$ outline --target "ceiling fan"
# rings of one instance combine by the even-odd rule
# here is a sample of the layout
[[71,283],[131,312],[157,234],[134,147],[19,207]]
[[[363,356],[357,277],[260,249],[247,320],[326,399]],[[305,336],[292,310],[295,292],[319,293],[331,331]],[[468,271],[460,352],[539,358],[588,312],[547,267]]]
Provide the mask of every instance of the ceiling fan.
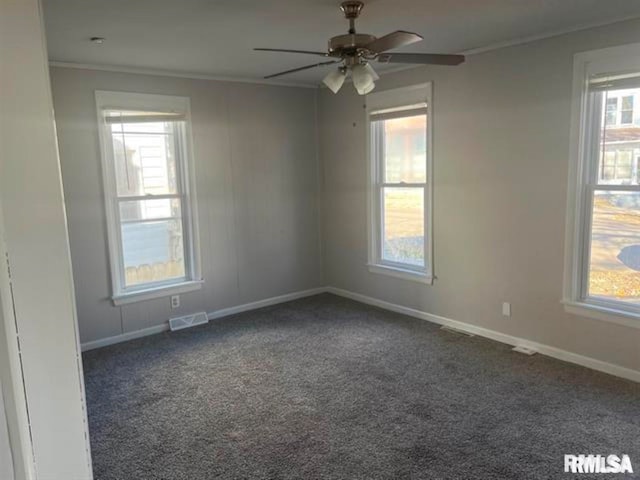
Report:
[[301,50],[266,48],[255,48],[256,51],[267,51],[306,54],[332,58],[332,60],[316,63],[266,76],[265,79],[277,77],[291,73],[332,64],[340,64],[336,70],[332,70],[323,80],[324,84],[335,93],[339,91],[348,75],[352,76],[353,82],[358,94],[365,95],[373,90],[378,76],[370,64],[371,60],[383,63],[427,64],[440,65],[457,65],[465,61],[464,55],[405,53],[386,53],[390,50],[423,40],[423,37],[415,33],[404,31],[396,31],[379,38],[369,34],[356,33],[355,22],[364,6],[363,2],[353,0],[343,1],[340,7],[349,23],[348,34],[335,36],[328,41],[328,52],[320,52]]

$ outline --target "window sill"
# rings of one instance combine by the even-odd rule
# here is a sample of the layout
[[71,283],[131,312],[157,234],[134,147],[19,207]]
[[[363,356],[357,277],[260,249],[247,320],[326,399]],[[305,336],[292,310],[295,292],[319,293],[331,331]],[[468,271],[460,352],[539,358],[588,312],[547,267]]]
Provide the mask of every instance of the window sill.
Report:
[[377,264],[368,264],[368,268],[371,273],[375,273],[382,274],[406,280],[408,280],[431,285],[433,284],[433,276],[426,273],[418,272],[413,270],[400,268]]
[[640,314],[618,309],[614,307],[605,306],[582,301],[564,300],[562,302],[567,313],[586,317],[629,327],[640,328]]
[[119,306],[168,296],[185,293],[198,290],[202,287],[204,280],[196,280],[192,281],[188,281],[177,284],[162,286],[115,295],[111,298],[115,306]]

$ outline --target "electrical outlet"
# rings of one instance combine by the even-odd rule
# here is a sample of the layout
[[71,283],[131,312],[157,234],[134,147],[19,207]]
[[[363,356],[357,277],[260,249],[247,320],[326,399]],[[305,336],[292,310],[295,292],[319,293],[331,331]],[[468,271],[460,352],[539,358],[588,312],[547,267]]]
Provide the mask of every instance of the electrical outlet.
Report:
[[502,305],[502,312],[503,316],[511,317],[511,304],[507,302],[504,302]]
[[175,295],[171,296],[171,308],[174,309],[179,307],[180,305],[180,299],[179,295]]

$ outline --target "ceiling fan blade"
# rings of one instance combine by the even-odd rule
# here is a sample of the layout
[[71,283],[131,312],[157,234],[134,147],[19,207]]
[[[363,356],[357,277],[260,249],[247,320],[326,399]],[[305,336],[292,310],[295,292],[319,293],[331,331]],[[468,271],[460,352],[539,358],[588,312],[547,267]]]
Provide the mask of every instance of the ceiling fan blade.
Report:
[[392,49],[412,44],[423,40],[423,37],[415,33],[403,31],[396,31],[386,35],[375,40],[367,45],[366,48],[370,51],[376,53],[381,53],[386,51]]
[[270,75],[263,77],[266,79],[272,78],[304,70],[332,64],[339,63],[342,61],[340,60],[333,60],[331,61],[323,62],[305,66],[285,71]]
[[265,48],[254,48],[254,51],[266,51],[275,52],[294,53],[314,55],[325,56],[330,56],[325,52],[320,52],[300,50],[283,49]]
[[403,53],[382,53],[377,58],[378,62],[383,63],[398,63],[442,65],[449,65],[453,66],[461,64],[465,61],[465,57],[462,55],[438,54]]

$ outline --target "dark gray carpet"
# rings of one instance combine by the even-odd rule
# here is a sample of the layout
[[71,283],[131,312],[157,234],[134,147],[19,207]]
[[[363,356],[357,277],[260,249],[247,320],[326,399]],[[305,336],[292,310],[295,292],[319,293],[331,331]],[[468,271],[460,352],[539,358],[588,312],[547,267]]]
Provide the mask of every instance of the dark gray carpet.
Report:
[[[322,295],[213,321],[185,332],[161,334],[85,353],[84,360],[93,460],[96,480],[250,478],[357,479],[483,479],[572,478],[563,472],[564,453],[630,454],[636,476],[640,468],[640,385],[538,355],[529,357],[511,352],[508,346],[476,337],[470,338],[440,331],[436,325],[329,295]],[[634,478],[608,474],[602,478]]]

